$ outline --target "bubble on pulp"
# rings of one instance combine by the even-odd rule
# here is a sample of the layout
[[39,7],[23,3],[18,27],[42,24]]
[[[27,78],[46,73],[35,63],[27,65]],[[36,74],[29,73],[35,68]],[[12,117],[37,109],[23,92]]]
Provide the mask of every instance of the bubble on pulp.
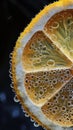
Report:
[[51,27],[54,29],[55,29],[59,28],[59,23],[58,22],[54,22]]
[[55,65],[55,61],[51,59],[47,61],[47,65],[50,66],[54,66]]

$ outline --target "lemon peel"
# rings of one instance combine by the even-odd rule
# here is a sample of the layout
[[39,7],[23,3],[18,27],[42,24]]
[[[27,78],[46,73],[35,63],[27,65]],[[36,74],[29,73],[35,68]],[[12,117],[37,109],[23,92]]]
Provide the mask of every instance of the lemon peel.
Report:
[[[64,130],[64,126],[66,130],[72,130],[73,128],[73,108],[72,104],[73,80],[73,68],[72,70],[73,62],[72,58],[73,59],[72,55],[71,55],[73,51],[72,47],[72,41],[70,47],[69,43],[65,42],[63,37],[65,35],[66,36],[71,33],[72,36],[72,31],[67,30],[68,25],[72,27],[72,19],[73,1],[71,0],[60,0],[56,2],[47,6],[34,18],[33,18],[31,22],[20,35],[16,43],[16,45],[12,54],[12,79],[14,83],[14,89],[17,95],[17,97],[20,101],[23,107],[32,118],[37,122],[48,130]],[[61,29],[61,33],[64,33],[63,36],[57,31],[57,29]],[[50,29],[50,32],[47,32],[46,30],[47,25],[49,25],[48,30]],[[61,44],[60,43],[62,39],[62,44],[64,41],[63,49]],[[64,32],[63,27],[64,27],[65,31],[70,31],[65,33]],[[67,39],[70,40],[70,38],[69,37],[65,39],[67,42]],[[60,19],[60,23],[58,24],[59,21],[55,21]],[[66,20],[65,22],[65,18],[67,21],[67,17],[69,18],[67,22]],[[71,13],[72,14],[68,16],[69,13]],[[63,19],[64,21],[62,26],[62,23]],[[58,42],[57,35],[59,39],[60,38]],[[60,16],[60,15],[64,17],[60,17]],[[53,32],[52,34],[50,33]]]

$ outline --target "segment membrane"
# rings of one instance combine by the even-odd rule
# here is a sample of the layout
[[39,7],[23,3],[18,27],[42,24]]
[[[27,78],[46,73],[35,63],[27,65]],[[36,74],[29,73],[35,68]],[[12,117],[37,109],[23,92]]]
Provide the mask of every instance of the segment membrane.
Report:
[[71,62],[56,46],[48,39],[42,31],[37,31],[39,32],[36,32],[28,42],[25,47],[23,52],[22,59],[23,65],[25,70],[28,71],[32,71],[30,72],[37,70],[48,70],[56,68],[58,69],[59,68],[70,67],[72,63]]
[[73,62],[73,9],[68,9],[64,11],[62,11],[60,12],[51,17],[46,24],[44,28],[44,31],[48,34],[49,34],[50,37],[58,47],[59,48],[65,53],[63,54],[66,54]]
[[59,70],[60,69],[56,70],[53,70],[48,72],[48,71],[39,72],[31,73],[27,73],[25,76],[25,80],[24,85],[26,89],[28,95],[33,102],[37,105],[41,105],[45,103],[47,99],[49,99],[54,95],[56,95],[54,94],[60,90],[58,89],[61,89],[62,88],[64,84],[66,84],[71,77],[72,75],[70,70],[68,69],[64,70],[64,69]]
[[45,105],[41,108],[43,113],[44,113],[47,118],[51,120],[55,123],[59,125],[67,127],[68,126],[73,126],[73,78],[63,87],[62,88],[58,93],[49,100],[48,101]]

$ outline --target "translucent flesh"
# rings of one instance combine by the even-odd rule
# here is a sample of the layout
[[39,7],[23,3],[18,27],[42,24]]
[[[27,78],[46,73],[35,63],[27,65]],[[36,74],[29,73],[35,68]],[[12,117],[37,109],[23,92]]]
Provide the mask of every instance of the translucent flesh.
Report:
[[42,108],[43,113],[50,119],[56,123],[58,123],[63,126],[71,125],[70,126],[73,124],[73,77],[60,91],[47,102]]
[[25,71],[29,71],[32,72],[38,70],[44,70],[42,69],[47,70],[56,69],[61,68],[59,69],[69,67],[72,65],[72,62],[63,54],[61,50],[54,45],[54,43],[49,40],[42,31],[37,31],[39,32],[36,32],[28,42],[24,49],[23,54],[23,63]]
[[41,105],[45,103],[47,99],[49,99],[54,95],[69,81],[72,76],[72,74],[71,70],[67,69],[63,70],[65,69],[60,69],[60,70],[44,71],[31,73],[27,73],[25,76],[25,82],[24,84],[27,92],[31,100],[37,105]]
[[73,10],[71,9],[69,9],[58,13],[53,16],[52,17],[46,24],[44,28],[44,30],[49,36],[50,34],[50,37],[54,42],[63,52],[66,56],[70,58],[71,61],[73,61]]

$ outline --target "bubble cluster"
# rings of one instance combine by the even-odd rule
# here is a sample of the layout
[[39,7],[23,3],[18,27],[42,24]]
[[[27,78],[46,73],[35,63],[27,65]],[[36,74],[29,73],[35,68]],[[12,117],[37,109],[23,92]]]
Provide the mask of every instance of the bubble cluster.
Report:
[[25,84],[24,82],[27,92],[31,98],[33,100],[37,102],[37,104],[40,100],[41,102],[41,99],[45,99],[47,98],[47,99],[51,97],[57,90],[58,92],[58,88],[59,89],[70,79],[72,75],[70,70],[68,69],[64,70],[64,69],[59,70],[60,69],[56,70],[52,70],[48,72],[49,71],[43,71],[31,73],[27,73],[25,77]]
[[42,108],[43,113],[48,117],[50,118],[48,119],[50,119],[54,122],[58,123],[63,126],[68,125],[72,125],[73,123],[73,78],[62,88],[61,89],[58,93],[47,102]]

